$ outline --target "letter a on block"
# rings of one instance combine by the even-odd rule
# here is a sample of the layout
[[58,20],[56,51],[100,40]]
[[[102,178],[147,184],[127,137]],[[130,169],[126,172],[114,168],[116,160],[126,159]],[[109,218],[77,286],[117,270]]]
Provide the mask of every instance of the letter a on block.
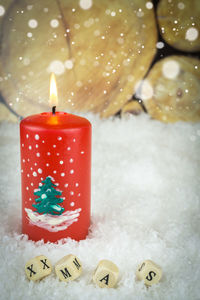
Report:
[[108,274],[101,279],[100,278],[101,283],[103,281],[105,281],[105,284],[108,285],[109,278],[109,274]]
[[117,282],[118,278],[119,270],[117,266],[112,262],[108,260],[101,260],[98,265],[93,275],[93,282],[102,288],[106,287],[107,288],[111,288],[115,286]]

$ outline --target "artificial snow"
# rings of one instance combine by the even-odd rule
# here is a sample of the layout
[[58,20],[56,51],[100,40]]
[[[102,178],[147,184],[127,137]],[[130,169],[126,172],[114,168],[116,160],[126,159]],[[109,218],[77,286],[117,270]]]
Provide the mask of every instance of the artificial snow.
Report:
[[[0,209],[1,215],[0,238],[0,299],[26,300],[45,299],[51,300],[72,299],[112,300],[123,299],[195,300],[200,299],[199,293],[200,263],[200,238],[199,234],[200,222],[199,198],[200,194],[200,158],[199,154],[200,146],[200,124],[192,124],[181,122],[173,124],[166,124],[152,120],[147,116],[130,117],[126,120],[115,119],[101,120],[97,117],[90,114],[86,116],[93,124],[92,188],[92,223],[88,239],[78,242],[68,239],[64,243],[52,244],[34,243],[21,234],[21,215],[19,133],[18,124],[2,123],[0,127],[0,157],[1,163],[0,182],[1,194]],[[47,256],[53,264],[66,255],[71,253],[78,256],[83,266],[83,275],[75,281],[68,283],[59,282],[54,273],[39,282],[29,282],[25,275],[24,267],[26,262],[33,257],[42,254]],[[100,259],[108,259],[112,261],[119,267],[120,277],[116,289],[103,289],[96,287],[91,280],[93,272]],[[163,270],[163,277],[160,283],[149,288],[145,287],[143,283],[135,280],[135,272],[138,265],[145,259],[151,259],[161,266]]]

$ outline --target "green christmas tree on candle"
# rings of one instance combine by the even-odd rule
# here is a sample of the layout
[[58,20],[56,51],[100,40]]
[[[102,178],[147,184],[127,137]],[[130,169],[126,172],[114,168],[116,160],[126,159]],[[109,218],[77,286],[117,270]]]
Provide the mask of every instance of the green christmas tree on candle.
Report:
[[60,198],[56,198],[62,194],[62,192],[55,189],[56,185],[52,183],[51,179],[52,178],[48,176],[42,183],[45,183],[41,186],[39,186],[38,190],[33,194],[37,196],[40,198],[35,199],[36,204],[32,204],[33,207],[36,208],[37,212],[43,214],[61,215],[63,213],[64,209],[64,208],[59,205],[58,203],[62,203],[64,199]]

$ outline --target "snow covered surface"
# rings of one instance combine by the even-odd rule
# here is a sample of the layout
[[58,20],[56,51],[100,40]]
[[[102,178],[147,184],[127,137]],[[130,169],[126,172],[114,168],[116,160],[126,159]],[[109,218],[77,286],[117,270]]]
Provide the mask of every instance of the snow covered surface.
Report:
[[[199,293],[200,263],[200,238],[199,234],[200,220],[199,198],[200,194],[200,124],[190,124],[186,123],[166,124],[151,120],[146,116],[133,117],[127,120],[112,119],[103,121],[90,114],[86,115],[93,124],[93,159],[92,182],[92,222],[91,231],[88,238],[78,243],[72,240],[68,240],[63,244],[45,244],[41,242],[35,243],[20,234],[21,211],[20,200],[19,134],[17,124],[2,123],[0,127],[0,187],[1,191],[0,200],[0,212],[1,216],[0,237],[0,299],[27,299],[31,300],[50,299],[146,299],[195,300],[200,299]],[[57,260],[70,253],[77,255],[83,264],[83,275],[77,280],[68,284],[59,282],[54,273],[40,282],[36,283],[30,282],[25,278],[24,265],[29,259],[37,255],[44,254],[55,264]],[[109,259],[117,264],[120,270],[120,277],[117,289],[102,289],[95,287],[91,281],[92,273],[100,259]],[[139,263],[145,259],[151,259],[161,266],[164,274],[160,283],[147,289],[142,282],[135,282],[135,271]]]

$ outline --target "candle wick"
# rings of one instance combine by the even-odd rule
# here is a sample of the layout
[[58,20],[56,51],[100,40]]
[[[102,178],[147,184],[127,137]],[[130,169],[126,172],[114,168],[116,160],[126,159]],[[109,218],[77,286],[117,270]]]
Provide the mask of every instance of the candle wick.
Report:
[[52,109],[52,114],[55,115],[56,111],[56,106],[53,106]]

